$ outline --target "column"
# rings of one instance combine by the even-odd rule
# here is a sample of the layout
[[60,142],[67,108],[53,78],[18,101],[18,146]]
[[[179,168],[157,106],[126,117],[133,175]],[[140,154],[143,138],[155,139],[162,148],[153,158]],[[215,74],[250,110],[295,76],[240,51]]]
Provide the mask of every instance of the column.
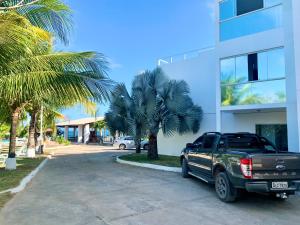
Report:
[[300,150],[299,146],[300,140],[300,119],[299,115],[300,109],[300,49],[300,28],[299,26],[300,16],[299,12],[300,8],[300,0],[286,0],[283,4],[283,18],[285,43],[286,71],[286,82],[287,100],[286,104],[287,106],[287,117],[288,135],[288,139],[289,151],[294,152],[299,152]]
[[78,143],[82,143],[83,139],[83,127],[84,126],[80,125],[78,127],[78,137],[77,141]]
[[64,139],[67,140],[68,140],[68,136],[69,126],[65,126],[64,129]]
[[87,123],[84,127],[84,141],[85,145],[89,140],[90,134],[90,125],[88,124]]

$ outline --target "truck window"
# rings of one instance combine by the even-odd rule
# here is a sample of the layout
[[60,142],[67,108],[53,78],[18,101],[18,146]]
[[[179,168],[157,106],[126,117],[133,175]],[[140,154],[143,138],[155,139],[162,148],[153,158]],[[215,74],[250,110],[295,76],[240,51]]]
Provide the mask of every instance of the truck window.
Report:
[[238,149],[241,151],[251,151],[256,150],[260,151],[265,150],[264,145],[256,136],[248,135],[229,135],[231,136],[227,136],[227,147],[231,149]]
[[199,145],[202,144],[203,140],[203,136],[199,137],[196,141],[195,140],[193,144],[195,145]]
[[205,136],[205,137],[203,141],[203,146],[202,148],[207,150],[210,149],[214,148],[216,140],[216,136],[214,135],[209,135]]

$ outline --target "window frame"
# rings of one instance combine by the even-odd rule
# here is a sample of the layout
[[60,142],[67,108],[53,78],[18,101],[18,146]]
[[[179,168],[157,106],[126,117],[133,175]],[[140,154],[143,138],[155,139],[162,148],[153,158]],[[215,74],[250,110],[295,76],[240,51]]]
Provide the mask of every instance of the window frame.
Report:
[[[237,4],[235,4],[234,13],[235,15],[232,17],[225,19],[221,20],[221,16],[220,18],[221,12],[219,12],[219,20],[218,20],[220,24],[223,22],[235,19],[236,18],[237,18],[250,14],[260,11],[261,11],[275,7],[276,7],[283,4],[282,2],[272,5],[268,6],[265,6],[265,0],[264,3],[264,7],[253,11],[248,12],[243,14],[237,15]],[[219,0],[219,11],[220,9],[220,4],[225,1],[227,0]]]

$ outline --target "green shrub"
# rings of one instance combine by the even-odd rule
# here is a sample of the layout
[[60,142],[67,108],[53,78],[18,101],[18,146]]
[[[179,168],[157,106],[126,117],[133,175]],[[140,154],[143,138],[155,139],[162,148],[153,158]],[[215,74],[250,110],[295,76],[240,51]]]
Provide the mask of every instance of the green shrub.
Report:
[[65,140],[63,136],[57,136],[54,138],[54,142],[55,140],[58,144],[69,145],[72,143],[68,140]]

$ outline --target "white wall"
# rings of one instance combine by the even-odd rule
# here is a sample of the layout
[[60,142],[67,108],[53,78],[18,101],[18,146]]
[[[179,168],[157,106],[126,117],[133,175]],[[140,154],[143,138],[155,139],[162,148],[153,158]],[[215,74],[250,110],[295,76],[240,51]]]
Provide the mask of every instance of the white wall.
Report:
[[203,52],[196,58],[169,64],[163,65],[162,68],[169,77],[173,79],[184,80],[189,84],[191,91],[191,96],[193,99],[194,103],[202,107],[203,111],[203,119],[200,132],[197,134],[177,135],[169,138],[165,137],[160,133],[158,137],[158,146],[160,154],[179,155],[184,146],[189,142],[192,142],[204,132],[216,130],[216,109],[215,105],[216,99],[215,83],[216,69],[216,56],[214,50],[209,50],[204,52]]
[[300,120],[299,116],[300,110],[300,21],[300,13],[299,15],[300,7],[300,0],[284,0],[284,6],[283,4],[284,12],[283,16],[285,31],[285,44],[286,64],[287,80],[286,78],[287,92],[287,113],[288,135],[289,148],[291,151],[300,152]]
[[247,132],[256,133],[256,125],[278,124],[286,124],[286,112],[262,112],[242,113],[238,113],[222,112],[222,132],[224,133],[237,132]]

